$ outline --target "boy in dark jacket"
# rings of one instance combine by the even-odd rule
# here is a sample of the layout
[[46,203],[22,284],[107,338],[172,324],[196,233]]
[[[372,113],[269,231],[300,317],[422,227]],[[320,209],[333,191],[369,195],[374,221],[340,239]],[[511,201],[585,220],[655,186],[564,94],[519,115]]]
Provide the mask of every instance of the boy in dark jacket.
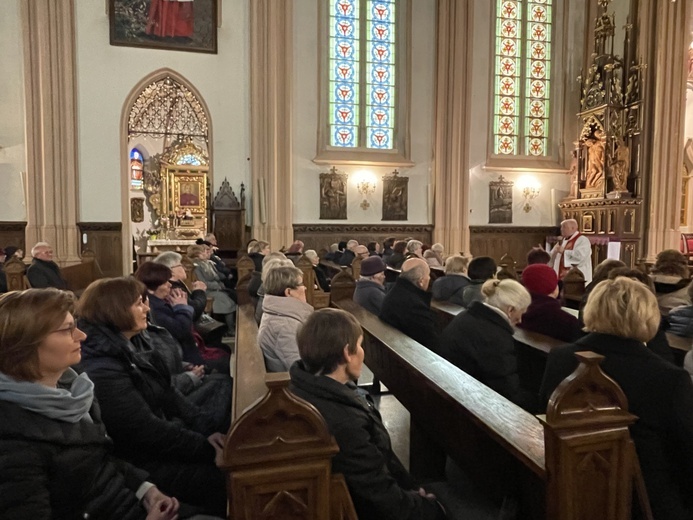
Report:
[[360,394],[353,381],[359,378],[363,364],[364,352],[360,344],[363,338],[361,327],[352,315],[340,310],[327,308],[316,311],[308,319],[298,333],[297,340],[301,357],[291,368],[292,392],[315,406],[323,416],[340,449],[333,459],[333,472],[344,474],[359,520],[422,520],[445,519],[445,513],[435,498],[417,485],[393,452],[389,435],[378,412],[370,400]]

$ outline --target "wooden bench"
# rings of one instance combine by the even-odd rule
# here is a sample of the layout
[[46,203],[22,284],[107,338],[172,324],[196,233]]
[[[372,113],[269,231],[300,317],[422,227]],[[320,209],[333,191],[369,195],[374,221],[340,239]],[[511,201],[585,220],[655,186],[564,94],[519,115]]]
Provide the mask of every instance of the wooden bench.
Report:
[[[625,520],[630,510],[634,452],[627,427],[636,419],[625,411],[625,398],[619,388],[598,369],[598,356],[591,353],[583,356],[581,367],[559,387],[553,396],[546,416],[532,416],[434,353],[378,319],[350,300],[334,301],[336,306],[352,313],[360,323],[364,332],[365,363],[383,382],[411,414],[410,463],[412,473],[422,478],[441,478],[446,454],[459,464],[481,488],[502,495],[512,493],[520,499],[518,518],[559,520],[576,519]],[[589,463],[594,459],[609,460],[608,464]],[[587,405],[597,402],[602,403],[595,408]]]
[[288,373],[267,374],[262,353],[257,341],[258,328],[254,318],[254,306],[246,304],[238,307],[235,358],[232,372],[234,379],[231,426],[224,449],[224,469],[229,473],[227,483],[229,518],[236,520],[254,520],[260,518],[296,518],[320,520],[358,520],[344,479],[341,475],[331,474],[331,460],[338,447],[321,415],[314,407],[290,392]]
[[296,263],[296,267],[302,270],[303,276],[303,283],[306,288],[306,302],[316,309],[328,307],[330,303],[330,294],[324,291],[317,282],[312,262],[309,258],[302,255]]

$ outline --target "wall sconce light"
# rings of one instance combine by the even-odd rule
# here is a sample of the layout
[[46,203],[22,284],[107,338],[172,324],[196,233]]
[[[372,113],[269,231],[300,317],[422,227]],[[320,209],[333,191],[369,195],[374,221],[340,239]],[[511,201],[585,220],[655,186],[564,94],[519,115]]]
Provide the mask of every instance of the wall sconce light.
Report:
[[375,178],[371,173],[367,172],[361,172],[357,177],[357,182],[356,186],[357,190],[364,198],[360,205],[363,210],[367,210],[370,206],[370,204],[366,198],[367,195],[375,192],[376,186],[376,182]]
[[539,195],[540,191],[540,184],[534,177],[526,176],[521,178],[518,182],[518,184],[521,189],[522,194],[525,200],[525,203],[523,207],[524,212],[529,213],[532,209],[531,201]]

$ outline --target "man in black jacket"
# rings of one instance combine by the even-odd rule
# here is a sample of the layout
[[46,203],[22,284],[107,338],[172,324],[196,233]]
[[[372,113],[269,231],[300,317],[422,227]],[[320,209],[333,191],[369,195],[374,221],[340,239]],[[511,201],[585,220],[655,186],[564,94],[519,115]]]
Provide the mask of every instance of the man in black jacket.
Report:
[[297,339],[301,359],[293,364],[290,370],[293,392],[315,406],[324,418],[339,447],[339,452],[333,457],[332,468],[334,472],[344,474],[359,520],[441,520],[446,516],[434,497],[418,486],[393,452],[389,435],[377,410],[369,399],[360,393],[353,381],[359,377],[363,365],[364,353],[361,343],[363,337],[360,326],[353,316],[344,311],[326,308],[312,314],[299,331]]
[[27,271],[27,277],[32,288],[44,288],[53,287],[63,290],[67,290],[67,283],[61,275],[59,266],[53,260],[53,249],[47,242],[38,242],[32,249],[31,253],[33,258],[32,262]]
[[403,262],[402,271],[395,284],[385,297],[379,317],[383,321],[391,325],[418,342],[432,350],[437,351],[439,340],[435,317],[430,307],[432,296],[427,290],[430,282],[430,268],[424,259],[413,258]]

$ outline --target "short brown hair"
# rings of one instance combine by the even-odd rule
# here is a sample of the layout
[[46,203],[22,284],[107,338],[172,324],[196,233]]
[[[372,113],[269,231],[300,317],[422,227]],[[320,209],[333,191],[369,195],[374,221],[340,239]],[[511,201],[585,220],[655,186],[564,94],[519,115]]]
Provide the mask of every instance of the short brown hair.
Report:
[[105,325],[121,332],[133,329],[136,324],[129,308],[142,297],[146,297],[146,288],[143,283],[133,277],[121,277],[119,278],[106,278],[95,281],[88,286],[78,301],[76,313],[79,317],[93,324]]
[[72,312],[74,307],[74,299],[71,293],[52,288],[30,289],[23,291],[14,291],[0,296],[0,372],[17,380],[34,382],[42,377],[39,368],[38,348],[48,335],[62,325],[67,313]]
[[[279,265],[263,270],[262,280],[262,284],[266,294],[276,296],[284,296],[287,288],[296,289],[299,285],[299,281],[303,276],[303,272],[299,269],[292,265]],[[292,262],[289,260],[281,261],[277,260],[276,262]]]
[[145,262],[135,273],[135,278],[144,284],[149,291],[154,291],[159,287],[170,280],[172,276],[172,271],[168,266],[155,262]]
[[343,361],[343,351],[346,345],[350,353],[356,352],[358,340],[363,334],[360,324],[352,314],[342,310],[330,308],[323,308],[312,313],[300,328],[297,334],[297,342],[300,356],[308,373],[328,375],[334,372]]
[[270,245],[268,242],[259,240],[253,246],[249,247],[248,252],[249,254],[254,253],[261,253],[264,249]]
[[650,341],[656,334],[661,320],[661,316],[655,295],[641,282],[621,276],[614,279],[600,282],[589,295],[584,311],[583,317],[586,331],[613,335],[637,340],[644,343]]
[[674,276],[678,276],[685,279],[689,278],[689,273],[688,260],[681,252],[674,249],[668,249],[660,252],[657,256],[655,265],[653,269],[653,273],[658,274]]

